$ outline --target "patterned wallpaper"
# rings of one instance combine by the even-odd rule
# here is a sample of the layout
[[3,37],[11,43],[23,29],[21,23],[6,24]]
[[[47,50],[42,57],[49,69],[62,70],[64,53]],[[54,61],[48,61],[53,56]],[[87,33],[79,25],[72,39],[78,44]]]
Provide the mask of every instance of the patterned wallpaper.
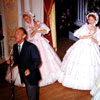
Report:
[[7,32],[7,36],[8,40],[7,38],[8,42],[7,41],[8,44],[8,51],[10,51],[12,47],[15,42],[14,36],[15,32],[16,29],[18,25],[17,12],[17,0],[4,0],[4,7],[6,19],[5,18],[6,22]]

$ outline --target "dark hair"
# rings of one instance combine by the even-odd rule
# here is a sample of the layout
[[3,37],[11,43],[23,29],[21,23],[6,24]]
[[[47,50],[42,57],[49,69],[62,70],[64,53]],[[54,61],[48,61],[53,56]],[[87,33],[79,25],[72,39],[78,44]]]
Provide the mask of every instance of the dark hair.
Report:
[[90,14],[89,13],[88,18],[91,17],[93,17],[96,21],[96,16],[92,14]]
[[23,27],[19,27],[19,29],[21,29],[24,33],[25,34],[27,35],[27,32]]

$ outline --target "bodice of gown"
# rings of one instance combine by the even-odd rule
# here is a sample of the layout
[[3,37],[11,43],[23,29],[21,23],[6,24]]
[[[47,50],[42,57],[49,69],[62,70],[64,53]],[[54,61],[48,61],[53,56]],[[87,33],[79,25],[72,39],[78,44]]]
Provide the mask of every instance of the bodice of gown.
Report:
[[[77,30],[76,31],[73,35],[78,38],[80,37],[78,36],[85,36],[89,34],[89,30],[87,26],[87,24],[84,25],[80,28]],[[95,34],[92,36],[100,42],[100,29],[98,27],[97,30]],[[90,44],[94,44],[94,42],[89,38],[85,39],[82,39],[78,40],[84,42],[82,43]]]
[[28,33],[28,38],[29,42],[31,40],[37,40],[41,38],[41,33],[36,33],[31,39],[30,36],[31,33]]
[[37,32],[31,39],[30,36],[32,32],[32,30],[30,29],[28,29],[28,38],[29,42],[31,40],[37,40],[41,38],[42,37],[44,37],[42,35],[48,34],[50,30],[45,24],[41,24],[40,28],[37,30],[41,30],[45,29],[46,31],[46,33],[39,33]]
[[[96,44],[89,38],[85,39],[81,39],[78,41],[82,41],[81,42],[89,45]],[[95,35],[94,36],[95,38]]]

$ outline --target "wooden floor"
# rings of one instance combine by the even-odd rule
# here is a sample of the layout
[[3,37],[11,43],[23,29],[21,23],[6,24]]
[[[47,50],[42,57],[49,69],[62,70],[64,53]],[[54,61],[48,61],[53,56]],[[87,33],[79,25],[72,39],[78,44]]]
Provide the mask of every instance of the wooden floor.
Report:
[[[76,90],[64,87],[59,83],[58,82],[54,82],[56,83],[43,87],[40,88],[40,100],[91,100],[91,96],[92,97],[89,92],[91,91],[88,91]],[[12,95],[11,84],[7,83],[4,79],[6,72],[7,68],[7,64],[5,63],[4,63],[0,65],[0,100],[12,100],[11,97],[12,99]],[[61,61],[66,51],[74,42],[66,39],[67,38],[61,38],[59,39],[58,40],[58,52],[57,52],[59,56],[61,59]],[[28,100],[27,97],[26,93],[25,88],[14,86],[14,88],[15,100]]]

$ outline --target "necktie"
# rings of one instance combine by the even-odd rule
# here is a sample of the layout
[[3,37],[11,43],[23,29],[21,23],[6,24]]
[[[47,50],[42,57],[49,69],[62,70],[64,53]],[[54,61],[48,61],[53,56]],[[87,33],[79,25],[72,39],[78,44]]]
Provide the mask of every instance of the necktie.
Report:
[[18,51],[19,55],[21,51],[21,46],[19,44],[18,46]]

